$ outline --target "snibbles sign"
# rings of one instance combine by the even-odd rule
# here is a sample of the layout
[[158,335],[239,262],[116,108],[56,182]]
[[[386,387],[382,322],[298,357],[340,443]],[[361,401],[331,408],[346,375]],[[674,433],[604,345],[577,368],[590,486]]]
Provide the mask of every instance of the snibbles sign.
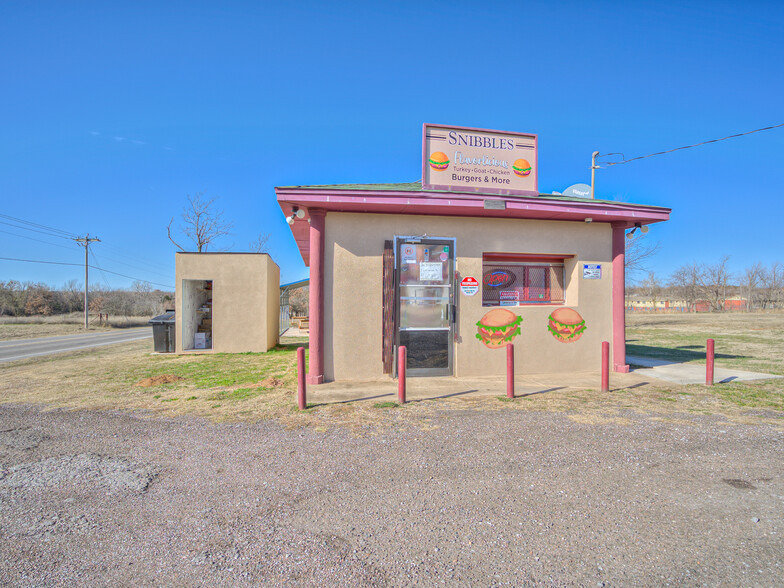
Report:
[[423,129],[423,167],[422,184],[424,189],[476,192],[496,194],[538,195],[537,150],[537,135],[492,130],[424,124]]

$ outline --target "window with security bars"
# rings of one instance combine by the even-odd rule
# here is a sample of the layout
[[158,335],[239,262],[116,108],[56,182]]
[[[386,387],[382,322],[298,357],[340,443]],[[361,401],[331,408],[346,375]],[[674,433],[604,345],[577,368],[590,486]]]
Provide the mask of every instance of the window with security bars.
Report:
[[483,306],[513,306],[531,304],[555,304],[564,302],[564,263],[549,262],[549,260],[515,261],[494,256],[486,256],[483,260],[482,295]]

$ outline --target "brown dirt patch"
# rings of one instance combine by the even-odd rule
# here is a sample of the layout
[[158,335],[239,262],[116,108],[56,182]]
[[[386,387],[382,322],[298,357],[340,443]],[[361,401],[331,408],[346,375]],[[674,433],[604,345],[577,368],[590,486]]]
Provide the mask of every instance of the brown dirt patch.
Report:
[[134,386],[143,387],[149,387],[172,383],[183,380],[185,378],[172,374],[165,374],[147,378],[135,383]]
[[261,381],[260,385],[265,388],[279,388],[285,385],[284,381],[276,377],[268,377]]

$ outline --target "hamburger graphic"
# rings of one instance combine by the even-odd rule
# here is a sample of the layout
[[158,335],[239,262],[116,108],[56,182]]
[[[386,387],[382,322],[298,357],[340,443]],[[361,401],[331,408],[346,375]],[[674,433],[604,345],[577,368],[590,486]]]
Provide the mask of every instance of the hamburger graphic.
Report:
[[565,307],[556,309],[549,317],[548,330],[558,341],[566,343],[573,342],[579,339],[586,329],[585,322],[579,313],[573,309]]
[[530,163],[525,159],[517,159],[513,164],[512,168],[514,173],[520,177],[525,177],[530,175],[532,169]]
[[523,319],[507,309],[503,308],[494,308],[485,314],[480,321],[477,322],[478,332],[476,336],[483,344],[492,349],[496,349],[504,347],[514,339],[519,334],[521,330],[519,326]]
[[433,170],[442,171],[446,170],[448,168],[450,161],[445,153],[439,151],[432,153],[428,161],[430,166]]

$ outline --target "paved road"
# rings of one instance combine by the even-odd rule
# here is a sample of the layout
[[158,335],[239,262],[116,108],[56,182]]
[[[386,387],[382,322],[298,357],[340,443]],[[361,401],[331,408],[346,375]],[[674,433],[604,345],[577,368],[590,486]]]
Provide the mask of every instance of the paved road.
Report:
[[66,352],[127,342],[144,339],[153,337],[151,327],[142,327],[113,331],[49,337],[31,339],[4,341],[0,342],[0,362],[6,362],[44,355]]

